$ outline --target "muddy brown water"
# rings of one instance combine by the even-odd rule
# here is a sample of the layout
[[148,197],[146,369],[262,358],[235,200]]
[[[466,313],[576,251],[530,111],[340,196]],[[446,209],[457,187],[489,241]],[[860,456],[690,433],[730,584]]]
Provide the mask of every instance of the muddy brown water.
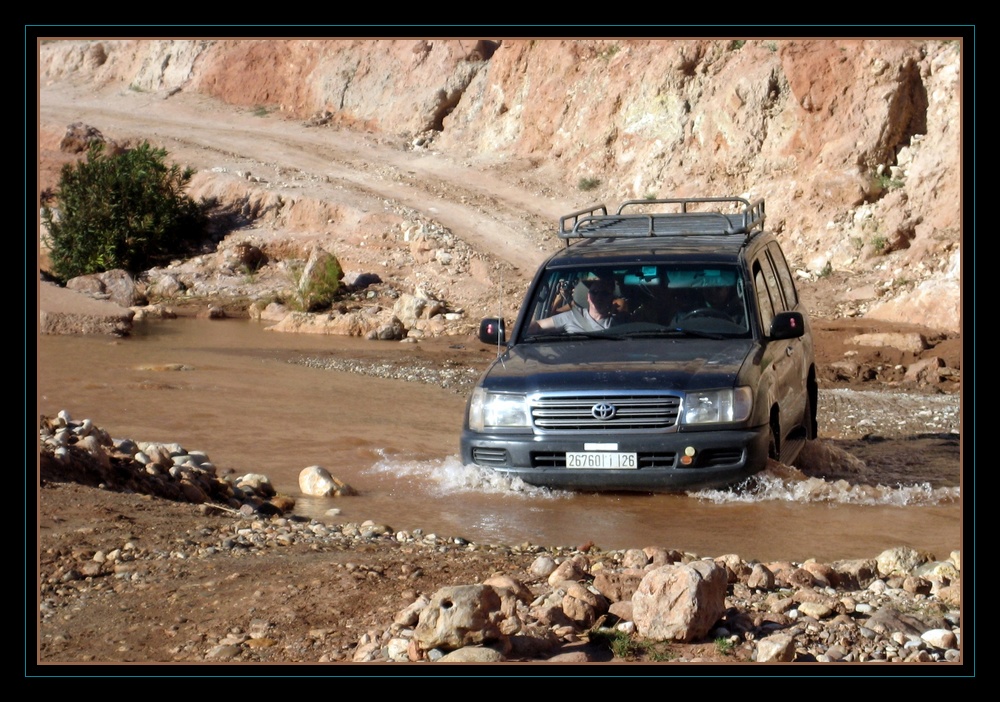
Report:
[[[961,547],[963,515],[958,443],[954,436],[875,442],[821,440],[836,450],[848,450],[872,465],[862,482],[841,476],[809,477],[794,469],[764,473],[753,491],[679,494],[582,494],[536,489],[460,463],[457,450],[466,394],[424,382],[407,382],[313,367],[294,362],[306,357],[350,359],[380,343],[351,338],[266,332],[262,323],[246,320],[209,321],[186,318],[139,323],[133,336],[121,339],[99,336],[41,336],[37,343],[37,413],[49,416],[66,409],[74,420],[88,418],[115,437],[182,444],[183,449],[205,451],[219,471],[267,474],[279,492],[296,497],[298,513],[333,523],[376,521],[399,529],[490,543],[582,546],[589,541],[604,549],[662,546],[709,556],[737,553],[746,559],[832,560],[875,556],[887,547],[906,545],[943,557]],[[299,493],[298,476],[303,467],[321,465],[359,491],[358,497],[312,499]],[[479,344],[472,338],[433,343]]]

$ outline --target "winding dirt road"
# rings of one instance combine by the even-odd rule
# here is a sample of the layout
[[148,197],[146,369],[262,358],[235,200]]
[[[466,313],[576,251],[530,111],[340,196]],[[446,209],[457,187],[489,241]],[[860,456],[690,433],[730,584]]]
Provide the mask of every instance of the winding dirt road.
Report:
[[[121,142],[144,140],[166,149],[172,161],[223,178],[249,180],[287,200],[312,200],[375,212],[388,207],[408,209],[447,228],[480,254],[507,262],[515,278],[525,283],[546,254],[561,243],[551,233],[560,215],[581,206],[578,200],[556,195],[559,185],[529,180],[528,171],[513,174],[511,164],[454,161],[429,148],[412,149],[401,140],[356,133],[284,119],[275,113],[263,115],[218,103],[203,96],[178,93],[169,96],[111,88],[96,92],[60,84],[42,89],[40,104],[40,140],[43,150],[56,148],[68,125],[79,122],[98,128],[108,139]],[[42,171],[42,188],[55,183],[59,173]],[[295,235],[291,231],[274,231],[275,237]]]

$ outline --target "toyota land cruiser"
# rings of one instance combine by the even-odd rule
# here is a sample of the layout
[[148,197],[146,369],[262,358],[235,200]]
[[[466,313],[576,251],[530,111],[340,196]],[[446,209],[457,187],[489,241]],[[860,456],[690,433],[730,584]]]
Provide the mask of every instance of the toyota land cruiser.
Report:
[[764,229],[765,201],[736,197],[628,200],[612,215],[603,204],[560,217],[558,234],[567,244],[544,263],[535,275],[509,336],[503,318],[482,319],[478,338],[498,347],[498,356],[482,374],[468,401],[461,441],[462,461],[514,475],[533,485],[592,491],[675,491],[735,485],[764,468],[769,457],[791,464],[806,440],[816,436],[817,381],[809,322],[778,240]]

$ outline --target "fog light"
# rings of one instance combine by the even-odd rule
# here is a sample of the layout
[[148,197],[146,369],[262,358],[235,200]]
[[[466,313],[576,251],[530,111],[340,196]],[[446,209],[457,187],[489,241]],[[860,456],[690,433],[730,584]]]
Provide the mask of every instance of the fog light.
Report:
[[693,464],[696,451],[694,447],[689,446],[684,449],[684,455],[680,459],[680,463],[685,466],[688,466]]

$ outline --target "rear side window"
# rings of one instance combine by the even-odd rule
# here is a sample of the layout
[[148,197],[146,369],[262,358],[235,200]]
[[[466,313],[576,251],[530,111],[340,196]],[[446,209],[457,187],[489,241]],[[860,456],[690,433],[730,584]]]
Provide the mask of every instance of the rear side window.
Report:
[[798,306],[798,302],[797,291],[789,267],[781,249],[777,242],[771,242],[767,248],[768,254],[777,273],[778,280],[784,297],[785,305],[785,309],[791,310]]
[[754,262],[753,267],[753,273],[756,295],[758,303],[759,317],[763,332],[767,334],[771,324],[774,314],[774,305],[771,299],[771,291],[766,279],[763,267],[760,260]]

